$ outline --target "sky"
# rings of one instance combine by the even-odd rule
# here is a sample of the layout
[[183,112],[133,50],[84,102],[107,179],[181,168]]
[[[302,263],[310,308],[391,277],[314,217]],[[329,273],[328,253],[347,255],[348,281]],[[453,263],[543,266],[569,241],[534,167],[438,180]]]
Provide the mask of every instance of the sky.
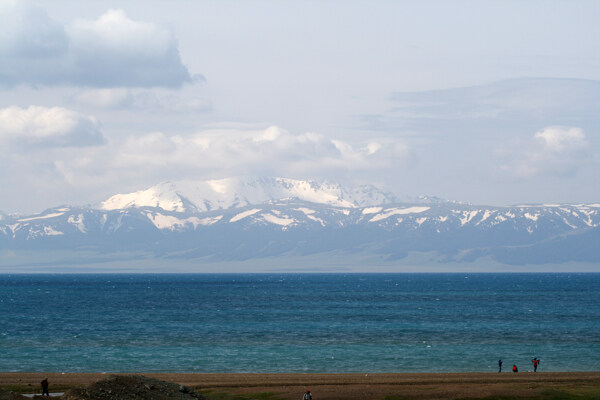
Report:
[[407,198],[424,195],[485,205],[504,205],[528,203],[600,203],[600,31],[600,2],[596,1],[182,1],[0,1],[0,211],[7,213],[32,213],[63,204],[94,205],[115,194],[136,191],[164,181],[217,179],[242,175],[327,180],[348,184],[372,184]]

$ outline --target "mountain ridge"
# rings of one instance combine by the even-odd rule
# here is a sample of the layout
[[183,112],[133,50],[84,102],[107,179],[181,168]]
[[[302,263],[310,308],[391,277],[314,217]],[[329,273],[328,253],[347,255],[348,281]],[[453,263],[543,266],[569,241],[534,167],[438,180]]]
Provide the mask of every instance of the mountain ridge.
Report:
[[[556,204],[503,206],[481,206],[432,198],[416,199],[412,202],[391,201],[397,198],[373,188],[351,189],[335,184],[306,183],[306,181],[272,181],[253,182],[254,187],[270,188],[253,197],[231,191],[220,185],[222,195],[203,200],[204,186],[194,193],[191,201],[183,196],[186,185],[157,184],[159,196],[153,197],[139,192],[123,195],[107,207],[65,206],[50,208],[41,213],[27,216],[5,215],[0,220],[0,268],[20,268],[34,262],[33,254],[42,254],[39,258],[51,268],[55,257],[84,265],[92,264],[102,260],[122,263],[165,262],[187,263],[193,270],[209,263],[243,262],[248,265],[292,258],[313,263],[330,257],[352,263],[358,257],[367,260],[360,268],[369,271],[371,261],[384,264],[390,269],[408,267],[417,261],[423,266],[470,265],[491,261],[506,266],[580,263],[600,263],[600,204]],[[305,196],[290,196],[299,193]]]

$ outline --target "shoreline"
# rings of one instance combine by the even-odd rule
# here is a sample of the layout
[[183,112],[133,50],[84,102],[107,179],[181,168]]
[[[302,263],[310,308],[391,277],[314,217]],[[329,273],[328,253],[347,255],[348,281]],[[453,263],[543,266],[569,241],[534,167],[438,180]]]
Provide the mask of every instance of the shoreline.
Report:
[[41,379],[48,377],[51,392],[63,392],[71,388],[84,387],[113,375],[139,375],[184,385],[206,394],[215,393],[234,396],[269,393],[272,399],[298,399],[305,390],[310,389],[315,400],[356,399],[380,399],[396,397],[406,399],[425,399],[492,398],[496,396],[508,396],[512,398],[544,399],[545,393],[559,393],[565,398],[589,398],[579,397],[582,393],[590,398],[600,398],[600,371],[580,372],[525,372],[513,373],[508,371],[501,373],[494,372],[452,373],[331,373],[327,374],[299,373],[119,373],[51,373],[29,372],[0,372],[0,388],[23,393],[38,393]]

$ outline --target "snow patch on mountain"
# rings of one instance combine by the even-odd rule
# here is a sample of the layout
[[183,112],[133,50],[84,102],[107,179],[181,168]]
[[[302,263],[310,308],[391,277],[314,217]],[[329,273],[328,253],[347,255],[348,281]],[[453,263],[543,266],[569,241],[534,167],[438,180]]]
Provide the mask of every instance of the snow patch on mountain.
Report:
[[57,213],[53,213],[45,215],[32,217],[19,219],[18,221],[20,222],[24,222],[42,219],[47,219],[56,217],[60,216],[64,214],[64,212],[61,212]]
[[474,210],[472,211],[468,211],[462,212],[463,217],[460,219],[461,225],[462,226],[463,226],[472,220],[479,212],[479,210]]
[[260,215],[264,218],[264,220],[270,223],[283,226],[288,226],[293,223],[296,222],[295,219],[287,217],[281,217],[271,214],[264,214]]
[[83,214],[78,214],[77,216],[73,215],[69,215],[67,222],[76,226],[79,231],[83,233],[87,232],[85,226],[84,222],[84,218]]
[[324,220],[320,218],[316,217],[312,215],[307,215],[307,218],[313,221],[320,223],[321,226],[326,226],[326,224]]
[[168,215],[164,215],[159,213],[154,214],[152,213],[147,213],[146,215],[151,222],[159,229],[167,229],[174,230],[178,228],[183,228],[187,225],[191,225],[195,229],[201,223],[199,217],[191,217],[183,219]]
[[300,211],[304,213],[304,214],[308,216],[309,215],[315,214],[316,211],[315,210],[302,207],[298,208],[293,209],[299,211]]
[[492,211],[488,210],[485,210],[483,215],[481,219],[475,224],[478,225],[482,223],[488,219],[492,214]]
[[5,226],[11,231],[14,239],[15,233],[19,228],[22,225],[19,223],[15,223],[17,224],[9,224]]
[[219,216],[203,218],[204,219],[200,219],[200,225],[207,226],[212,225],[220,221],[223,217],[224,216],[220,215]]
[[229,222],[231,222],[233,223],[241,220],[256,213],[261,211],[261,209],[251,209],[238,214],[231,218]]
[[430,209],[430,207],[410,207],[408,208],[393,208],[385,210],[385,212],[376,215],[369,220],[369,222],[375,222],[383,220],[388,218],[394,215],[400,215],[416,213],[420,213],[426,211]]
[[34,239],[38,237],[47,236],[55,236],[64,235],[64,232],[56,230],[53,227],[49,226],[43,226],[41,230],[35,229],[30,229],[28,235],[28,239]]
[[540,215],[540,213],[530,214],[531,213],[526,213],[524,214],[525,218],[529,219],[533,221],[537,221]]
[[113,210],[124,209],[132,207],[154,207],[169,211],[183,212],[186,210],[181,197],[178,192],[177,186],[173,183],[167,182],[152,187],[148,189],[126,194],[118,194],[111,197],[102,203],[101,209],[106,210]]
[[563,219],[564,223],[573,229],[577,229],[577,226],[568,221],[567,219],[563,217]]

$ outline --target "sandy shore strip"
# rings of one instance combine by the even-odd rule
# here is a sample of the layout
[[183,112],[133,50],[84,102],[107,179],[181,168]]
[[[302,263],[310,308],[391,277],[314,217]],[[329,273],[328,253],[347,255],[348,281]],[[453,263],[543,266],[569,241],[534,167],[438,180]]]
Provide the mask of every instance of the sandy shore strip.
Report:
[[[512,398],[552,398],[552,394],[594,399],[600,399],[600,372],[521,372],[516,374],[510,373],[405,373],[351,374],[221,374],[191,373],[142,373],[136,374],[185,385],[208,395],[217,394],[225,399],[229,395],[239,395],[251,399],[253,394],[261,393],[261,398],[278,399],[300,399],[305,390],[310,389],[315,400],[354,399],[441,399],[480,398],[499,396],[508,396]],[[71,388],[87,386],[110,375],[101,373],[0,373],[0,388],[26,393],[39,393],[41,379],[48,377],[51,392],[63,392]]]

